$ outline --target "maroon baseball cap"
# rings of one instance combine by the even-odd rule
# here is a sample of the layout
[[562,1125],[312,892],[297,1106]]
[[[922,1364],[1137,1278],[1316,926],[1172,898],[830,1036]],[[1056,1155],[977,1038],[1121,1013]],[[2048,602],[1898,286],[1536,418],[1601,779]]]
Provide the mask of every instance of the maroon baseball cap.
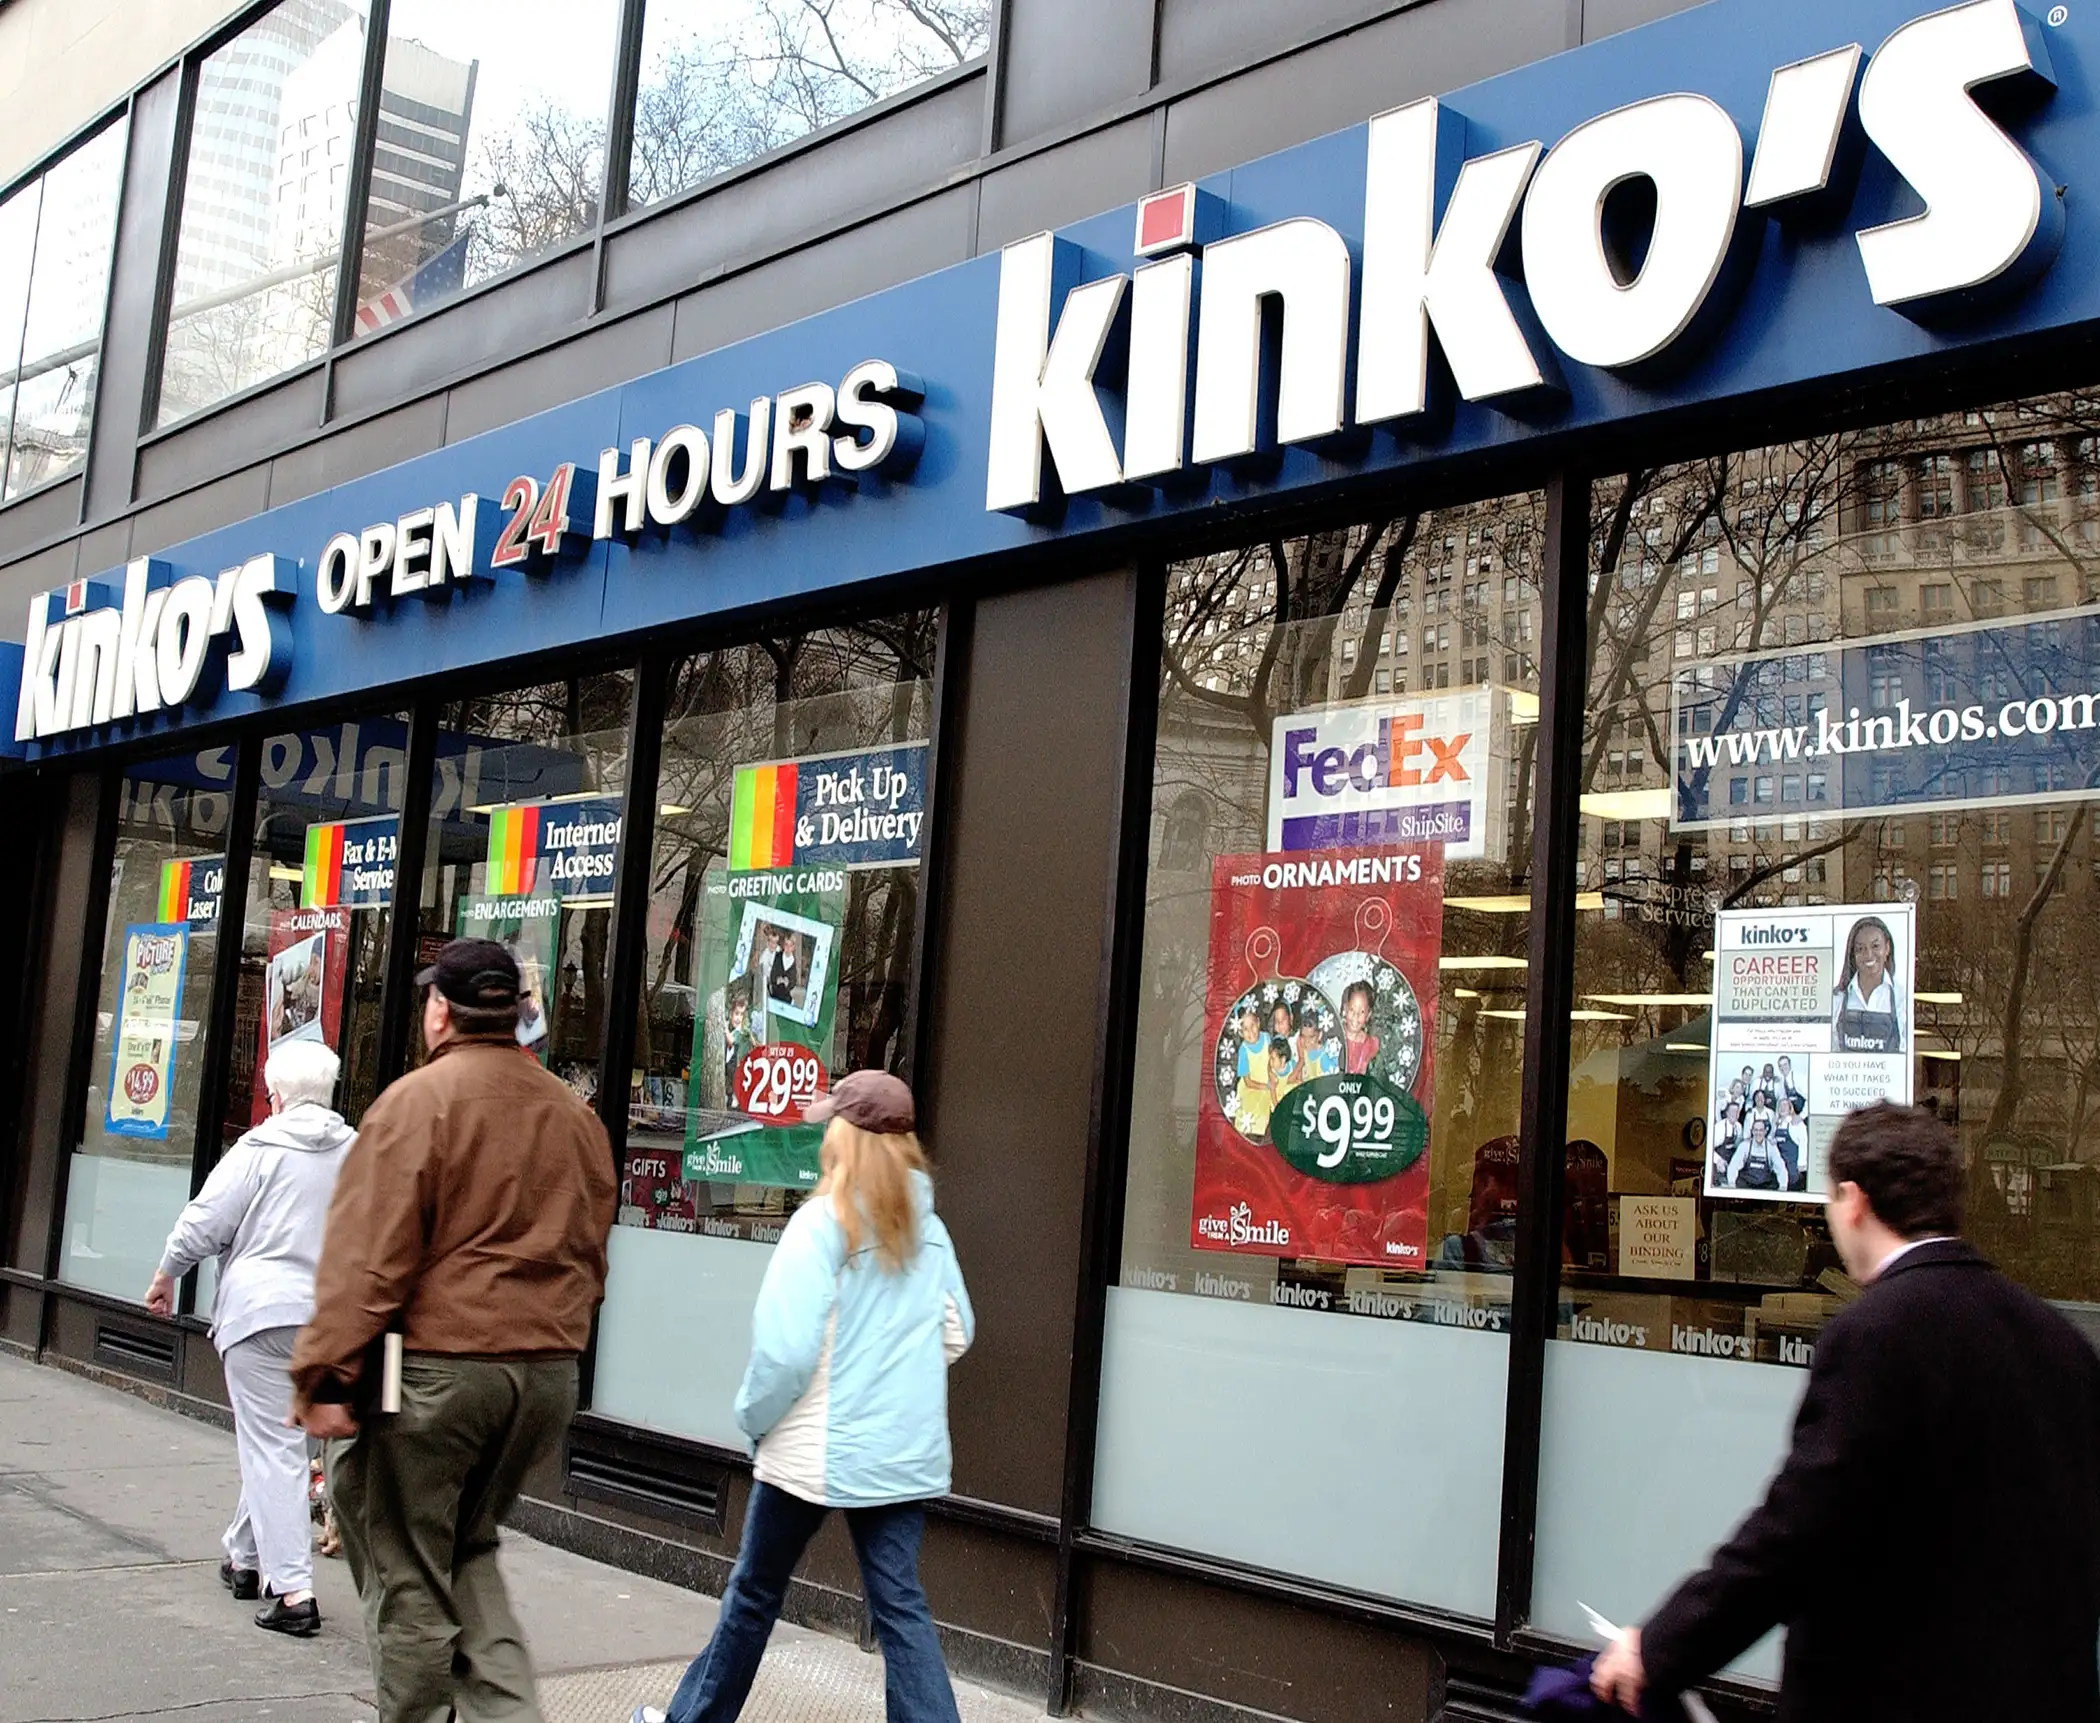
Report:
[[846,1074],[836,1085],[802,1110],[805,1121],[821,1124],[836,1116],[866,1131],[886,1135],[910,1133],[915,1127],[915,1107],[911,1090],[900,1078],[878,1069],[865,1069]]

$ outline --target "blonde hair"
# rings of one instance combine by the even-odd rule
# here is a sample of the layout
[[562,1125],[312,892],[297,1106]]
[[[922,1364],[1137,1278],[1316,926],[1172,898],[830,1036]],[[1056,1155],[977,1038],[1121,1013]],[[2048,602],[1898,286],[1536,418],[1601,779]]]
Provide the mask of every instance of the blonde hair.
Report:
[[821,1142],[819,1192],[828,1196],[844,1234],[849,1257],[861,1249],[867,1232],[873,1230],[873,1247],[884,1268],[898,1272],[915,1257],[918,1247],[916,1211],[910,1173],[928,1171],[925,1155],[915,1133],[877,1134],[834,1115]]

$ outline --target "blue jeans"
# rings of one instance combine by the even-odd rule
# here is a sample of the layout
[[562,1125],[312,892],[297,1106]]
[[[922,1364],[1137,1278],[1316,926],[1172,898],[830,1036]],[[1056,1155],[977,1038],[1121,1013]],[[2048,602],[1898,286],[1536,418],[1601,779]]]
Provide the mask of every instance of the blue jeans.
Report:
[[[747,1509],[738,1557],[723,1596],[718,1624],[708,1645],[688,1667],[667,1709],[668,1723],[735,1723],[747,1698],[795,1566],[829,1510],[763,1483],[756,1483]],[[887,1723],[960,1723],[932,1616],[918,1576],[918,1555],[923,1529],[923,1507],[915,1503],[845,1510],[871,1616],[884,1658]]]

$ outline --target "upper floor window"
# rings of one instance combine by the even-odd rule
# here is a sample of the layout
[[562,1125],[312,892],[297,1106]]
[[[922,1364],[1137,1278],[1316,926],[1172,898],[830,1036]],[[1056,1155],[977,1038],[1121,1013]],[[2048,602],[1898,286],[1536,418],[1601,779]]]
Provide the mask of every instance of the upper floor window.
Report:
[[365,48],[364,0],[285,0],[204,60],[199,71],[182,196],[174,285],[168,312],[157,422],[166,424],[249,389],[326,351],[334,326],[346,182],[328,171],[324,145],[331,136],[353,137]]
[[635,207],[661,201],[985,53],[989,38],[991,0],[688,0],[650,0],[646,15],[627,195]]
[[0,202],[0,490],[8,500],[72,471],[84,460],[97,386],[102,329],[128,129],[119,120]]
[[519,8],[512,0],[395,0],[390,13],[357,280],[355,334],[365,334],[443,301],[593,230],[599,220],[618,25],[618,0],[568,0],[558,11]]

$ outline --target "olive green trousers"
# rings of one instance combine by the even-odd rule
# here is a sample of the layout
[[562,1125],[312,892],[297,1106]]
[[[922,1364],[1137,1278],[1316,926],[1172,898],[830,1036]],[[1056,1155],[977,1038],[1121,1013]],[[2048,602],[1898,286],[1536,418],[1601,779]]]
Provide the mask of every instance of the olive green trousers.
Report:
[[500,1525],[533,1467],[559,1443],[577,1404],[578,1376],[574,1360],[511,1362],[411,1353],[403,1361],[400,1412],[367,1416],[354,1436],[328,1443],[325,1458],[329,1498],[361,1604],[375,1680],[379,1723],[530,1723],[541,1723],[531,1660],[497,1563]]

